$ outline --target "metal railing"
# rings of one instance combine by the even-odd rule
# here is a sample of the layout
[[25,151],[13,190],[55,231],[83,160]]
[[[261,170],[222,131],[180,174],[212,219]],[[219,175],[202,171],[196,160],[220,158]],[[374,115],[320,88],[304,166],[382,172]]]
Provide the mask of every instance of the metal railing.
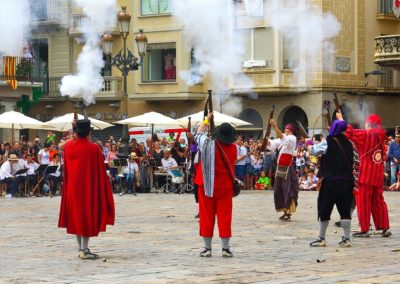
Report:
[[377,0],[377,13],[380,14],[393,14],[392,8],[393,2],[392,0]]
[[13,80],[29,82],[36,82],[34,77],[32,76],[34,64],[34,58],[22,57],[4,56],[0,56],[0,80],[4,81],[5,80]]
[[70,32],[72,31],[76,32],[80,32],[81,28],[83,23],[86,18],[86,16],[82,14],[73,14],[71,15],[70,26]]
[[[96,97],[120,97],[122,94],[122,77],[110,77],[106,76],[108,77],[103,77],[104,81],[103,87],[96,95]],[[42,98],[60,98],[61,96],[60,90],[62,77],[52,77],[43,79]]]
[[40,22],[50,22],[48,21],[59,22],[61,19],[60,0],[31,0],[31,5],[33,16],[35,21]]

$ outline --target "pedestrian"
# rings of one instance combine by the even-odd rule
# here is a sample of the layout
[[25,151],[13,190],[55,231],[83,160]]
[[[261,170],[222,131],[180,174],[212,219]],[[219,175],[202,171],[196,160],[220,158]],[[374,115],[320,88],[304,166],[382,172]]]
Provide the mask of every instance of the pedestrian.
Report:
[[201,257],[211,257],[212,242],[215,220],[217,217],[218,221],[219,235],[222,242],[222,257],[233,257],[229,244],[231,236],[233,186],[232,177],[234,173],[234,163],[237,158],[237,146],[234,144],[236,133],[235,129],[228,123],[223,123],[215,129],[212,135],[213,139],[209,138],[205,133],[206,127],[212,118],[212,113],[209,113],[207,117],[199,127],[195,138],[200,154],[200,159],[194,181],[198,186],[199,207],[200,219],[200,235],[204,240],[204,249],[200,254]]
[[390,183],[392,184],[396,183],[397,179],[397,172],[400,171],[400,133],[399,133],[395,135],[395,142],[394,142],[389,145],[388,158],[388,159],[390,163],[390,168],[391,178]]
[[79,257],[82,259],[97,259],[98,255],[91,252],[88,246],[90,237],[98,236],[99,232],[106,231],[106,225],[113,225],[115,216],[114,203],[111,187],[105,168],[103,155],[98,146],[98,145],[89,141],[90,127],[90,120],[87,119],[77,120],[77,129],[76,127],[77,138],[66,143],[64,149],[64,176],[62,194],[58,227],[67,229],[67,233],[76,235],[79,251]]
[[274,119],[271,119],[270,122],[272,127],[273,127],[278,138],[276,139],[268,139],[268,147],[272,152],[280,148],[277,163],[274,186],[274,198],[275,208],[277,212],[283,212],[283,215],[278,219],[284,221],[290,221],[292,213],[296,212],[299,188],[297,175],[293,163],[293,156],[296,151],[296,146],[295,127],[291,124],[287,124],[284,129],[283,134],[278,127]]
[[[387,139],[385,131],[381,128],[382,124],[381,118],[377,114],[372,114],[365,120],[365,129],[356,129],[349,125],[345,134],[355,145],[359,155],[360,162],[358,178],[358,189],[355,193],[357,210],[360,227],[360,231],[353,234],[353,237],[369,237],[370,219],[372,215],[376,230],[382,230],[381,237],[388,237],[392,234],[389,228],[389,219],[387,206],[384,200],[383,194],[384,176],[384,153],[386,153],[386,141]],[[344,120],[340,112],[337,117],[340,120]]]
[[351,142],[345,137],[344,133],[347,128],[347,123],[342,120],[335,120],[330,127],[327,139],[310,147],[310,151],[312,155],[317,156],[321,155],[321,161],[319,175],[322,180],[322,183],[318,195],[317,208],[318,214],[319,234],[318,239],[310,243],[310,247],[326,247],[325,237],[330,218],[334,206],[335,204],[341,219],[341,225],[343,228],[343,233],[342,240],[338,243],[342,247],[351,247],[350,235],[351,225],[351,209],[353,201],[353,189],[354,185],[353,170],[353,147]]

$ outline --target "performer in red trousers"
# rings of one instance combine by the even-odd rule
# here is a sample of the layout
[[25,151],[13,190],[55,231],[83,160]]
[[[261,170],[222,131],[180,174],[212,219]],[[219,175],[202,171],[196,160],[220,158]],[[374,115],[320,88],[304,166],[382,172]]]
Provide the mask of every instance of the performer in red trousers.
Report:
[[[384,156],[386,152],[386,142],[387,138],[384,130],[381,129],[382,123],[381,119],[377,114],[372,114],[365,120],[365,129],[355,129],[349,125],[345,133],[348,139],[354,142],[357,149],[360,161],[358,180],[358,189],[355,193],[357,210],[360,227],[360,232],[354,233],[352,237],[369,237],[370,221],[370,216],[372,215],[376,230],[382,230],[381,237],[388,237],[392,234],[389,228],[389,224],[388,209],[383,197],[384,173]],[[343,120],[342,115],[338,114],[338,119]]]
[[204,240],[204,249],[200,254],[201,257],[211,257],[211,246],[216,216],[218,220],[219,235],[222,241],[222,257],[232,257],[233,255],[230,250],[229,243],[231,236],[232,207],[233,185],[231,176],[227,169],[227,164],[230,169],[233,176],[234,170],[234,162],[237,158],[237,149],[233,142],[235,142],[236,131],[230,124],[224,123],[217,127],[212,134],[213,139],[209,138],[205,133],[206,127],[213,114],[211,112],[199,127],[195,137],[200,153],[200,161],[197,170],[194,183],[198,185],[200,224],[200,235]]
[[90,127],[90,120],[84,119],[77,121],[76,138],[67,142],[64,147],[64,174],[60,212],[58,226],[67,229],[67,233],[76,235],[79,251],[79,257],[82,259],[97,259],[98,255],[91,252],[88,247],[90,237],[97,236],[99,232],[106,231],[106,225],[113,225],[115,216],[114,203],[111,187],[105,168],[103,155],[98,145],[89,141]]

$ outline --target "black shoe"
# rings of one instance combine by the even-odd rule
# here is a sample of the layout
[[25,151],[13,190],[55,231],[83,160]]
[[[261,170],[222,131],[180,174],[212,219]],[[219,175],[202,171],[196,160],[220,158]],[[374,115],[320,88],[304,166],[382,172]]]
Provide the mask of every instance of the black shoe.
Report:
[[368,238],[370,237],[369,232],[357,232],[352,234],[353,237],[364,238]]
[[341,221],[338,221],[333,224],[337,227],[342,227],[342,225]]
[[387,230],[383,230],[381,234],[382,237],[388,237],[392,235],[391,231],[389,230],[391,229],[385,229]]
[[197,215],[196,214],[194,218],[197,219],[199,218],[199,212]]
[[222,250],[222,257],[226,258],[230,258],[234,256],[233,255],[231,251],[230,252],[229,248],[225,249],[224,247]]
[[320,236],[317,240],[310,242],[309,246],[310,245],[312,247],[326,247],[326,243],[324,238],[320,238]]
[[210,257],[212,256],[211,249],[205,248],[204,249],[200,254],[200,257]]

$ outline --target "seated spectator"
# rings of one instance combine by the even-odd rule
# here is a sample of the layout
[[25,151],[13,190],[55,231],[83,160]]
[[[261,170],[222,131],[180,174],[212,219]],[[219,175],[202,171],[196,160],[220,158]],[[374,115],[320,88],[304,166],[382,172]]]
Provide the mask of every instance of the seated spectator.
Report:
[[399,191],[400,185],[400,171],[398,171],[397,176],[397,181],[390,186],[389,189],[389,190],[394,191]]
[[171,155],[171,150],[167,149],[165,150],[164,151],[164,157],[161,161],[162,165],[164,171],[167,171],[173,169],[177,169],[178,167],[178,165],[176,161]]
[[[125,179],[126,188],[128,192],[128,194],[131,194],[135,192],[135,188],[140,186],[139,165],[138,166],[139,158],[134,151],[130,155],[127,166],[123,167],[122,171]],[[120,196],[124,195],[126,193],[123,191],[121,191]],[[117,178],[120,179],[119,175]]]
[[52,195],[55,195],[57,191],[57,187],[62,185],[61,184],[62,180],[62,176],[60,171],[62,163],[61,164],[61,160],[60,153],[59,155],[58,153],[54,155],[54,158],[52,162],[51,160],[50,166],[57,166],[57,169],[55,173],[50,173],[47,177],[47,181],[49,188],[49,190],[51,190]]
[[14,172],[13,168],[18,162],[18,156],[15,154],[10,154],[7,161],[3,163],[3,164],[0,168],[0,181],[8,185],[6,197],[10,198],[15,197],[18,191],[19,185],[17,178],[14,176]]
[[260,176],[256,184],[256,187],[254,187],[258,190],[269,189],[271,189],[271,181],[269,177],[268,177],[264,171],[261,171]]

